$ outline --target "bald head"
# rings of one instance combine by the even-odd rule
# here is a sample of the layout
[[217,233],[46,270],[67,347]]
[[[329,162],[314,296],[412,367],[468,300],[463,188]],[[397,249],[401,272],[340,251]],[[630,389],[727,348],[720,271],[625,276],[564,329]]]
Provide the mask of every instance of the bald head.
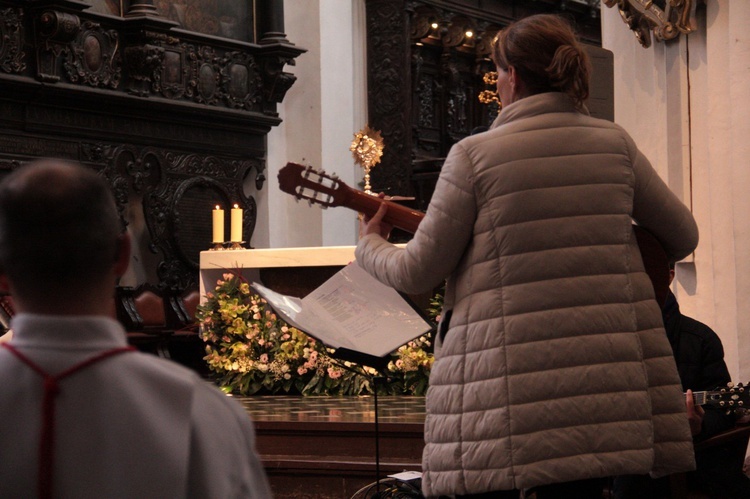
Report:
[[72,293],[85,292],[109,277],[118,255],[118,237],[121,232],[121,226],[112,194],[105,180],[94,172],[77,164],[54,160],[41,160],[17,169],[0,183],[0,269],[5,275],[19,299],[60,299]]

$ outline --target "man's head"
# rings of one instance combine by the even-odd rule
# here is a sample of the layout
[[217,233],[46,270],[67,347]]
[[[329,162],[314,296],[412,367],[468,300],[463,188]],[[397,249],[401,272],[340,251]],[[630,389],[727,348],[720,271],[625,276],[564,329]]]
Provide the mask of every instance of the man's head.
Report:
[[66,302],[77,296],[80,301],[102,292],[107,283],[114,287],[114,277],[123,273],[127,265],[129,248],[128,241],[124,238],[114,199],[104,179],[92,171],[74,163],[48,159],[34,162],[11,173],[0,185],[0,270],[17,301],[32,304],[35,311],[40,311],[38,305],[56,302]]

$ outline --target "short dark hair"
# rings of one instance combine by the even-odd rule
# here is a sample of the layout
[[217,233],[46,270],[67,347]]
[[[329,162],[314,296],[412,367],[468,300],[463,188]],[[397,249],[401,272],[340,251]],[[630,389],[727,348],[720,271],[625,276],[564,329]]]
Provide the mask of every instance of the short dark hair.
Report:
[[111,190],[103,177],[79,164],[58,160],[47,159],[33,162],[19,168],[7,176],[0,185],[0,268],[9,278],[18,291],[38,296],[48,290],[52,293],[75,289],[96,282],[112,267],[117,257],[118,237],[123,230]]
[[587,54],[577,39],[574,31],[569,22],[557,15],[549,14],[538,14],[516,21],[500,31],[493,42],[492,49],[492,57],[495,63],[500,69],[507,70],[509,66],[513,67],[531,95],[546,92],[558,91],[567,94],[580,109],[589,94],[590,62]]

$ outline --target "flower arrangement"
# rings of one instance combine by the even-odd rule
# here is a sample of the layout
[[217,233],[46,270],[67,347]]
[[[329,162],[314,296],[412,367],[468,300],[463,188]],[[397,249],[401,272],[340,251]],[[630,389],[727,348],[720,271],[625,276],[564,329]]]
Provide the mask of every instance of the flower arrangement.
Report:
[[[404,345],[391,355],[386,372],[380,373],[370,367],[340,361],[331,357],[331,353],[324,345],[280,319],[260,296],[254,294],[250,286],[238,272],[227,272],[217,283],[215,290],[207,294],[205,302],[198,306],[196,317],[201,337],[206,344],[206,361],[223,391],[244,395],[260,393],[290,393],[306,395],[353,395],[372,394],[376,388],[382,394],[422,395],[426,392],[430,370],[434,360],[430,333]],[[435,316],[439,301],[433,300],[429,313]],[[375,384],[383,375],[386,382]]]

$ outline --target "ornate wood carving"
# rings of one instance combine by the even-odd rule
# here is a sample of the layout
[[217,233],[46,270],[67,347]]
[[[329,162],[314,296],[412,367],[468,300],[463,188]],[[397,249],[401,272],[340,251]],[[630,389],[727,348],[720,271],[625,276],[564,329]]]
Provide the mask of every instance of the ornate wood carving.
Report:
[[479,101],[479,94],[487,87],[482,77],[495,68],[490,58],[492,40],[499,29],[517,18],[540,12],[556,12],[564,8],[577,19],[585,39],[601,39],[599,34],[593,36],[588,25],[597,23],[598,10],[588,4],[564,5],[554,2],[519,2],[512,0],[367,0],[368,82],[368,111],[371,127],[382,131],[385,147],[381,162],[372,172],[373,190],[394,194],[416,196],[416,208],[426,209],[444,158],[454,143],[470,134],[478,127],[488,126],[497,114],[498,104],[485,105]]
[[114,89],[119,87],[121,76],[121,67],[120,54],[116,52],[119,40],[119,35],[117,31],[112,29],[103,29],[100,24],[90,21],[84,21],[75,41],[72,45],[63,64],[67,74],[67,79],[73,83],[81,83],[96,87],[102,87]]
[[608,7],[617,7],[623,20],[633,32],[640,44],[645,48],[651,47],[651,31],[658,40],[667,41],[675,38],[682,34],[689,34],[696,29],[695,17],[698,0],[664,0],[660,2],[651,0],[604,0],[604,4]]
[[25,56],[22,45],[23,41],[23,23],[22,25],[23,12],[19,9],[5,8],[0,10],[0,70],[7,73],[21,73],[26,67],[24,62]]
[[250,242],[257,218],[256,201],[242,190],[248,178],[260,189],[264,183],[265,134],[280,121],[275,108],[296,79],[283,68],[304,51],[285,40],[282,3],[277,0],[257,18],[266,29],[262,45],[175,29],[176,23],[159,17],[152,0],[133,1],[122,19],[88,11],[89,4],[75,0],[0,0],[0,91],[4,110],[0,120],[0,175],[38,156],[78,160],[102,173],[111,183],[123,221],[142,238],[136,242],[151,266],[144,270],[149,283],[180,290],[197,285],[199,252],[211,244],[211,208],[218,203],[228,207],[236,203],[244,209],[244,237]]
[[366,0],[367,21],[368,85],[368,106],[370,126],[374,129],[381,130],[386,146],[380,164],[370,172],[373,191],[383,191],[391,195],[399,194],[404,195],[410,193],[411,151],[411,125],[410,120],[411,98],[408,34],[408,17],[405,0]]

